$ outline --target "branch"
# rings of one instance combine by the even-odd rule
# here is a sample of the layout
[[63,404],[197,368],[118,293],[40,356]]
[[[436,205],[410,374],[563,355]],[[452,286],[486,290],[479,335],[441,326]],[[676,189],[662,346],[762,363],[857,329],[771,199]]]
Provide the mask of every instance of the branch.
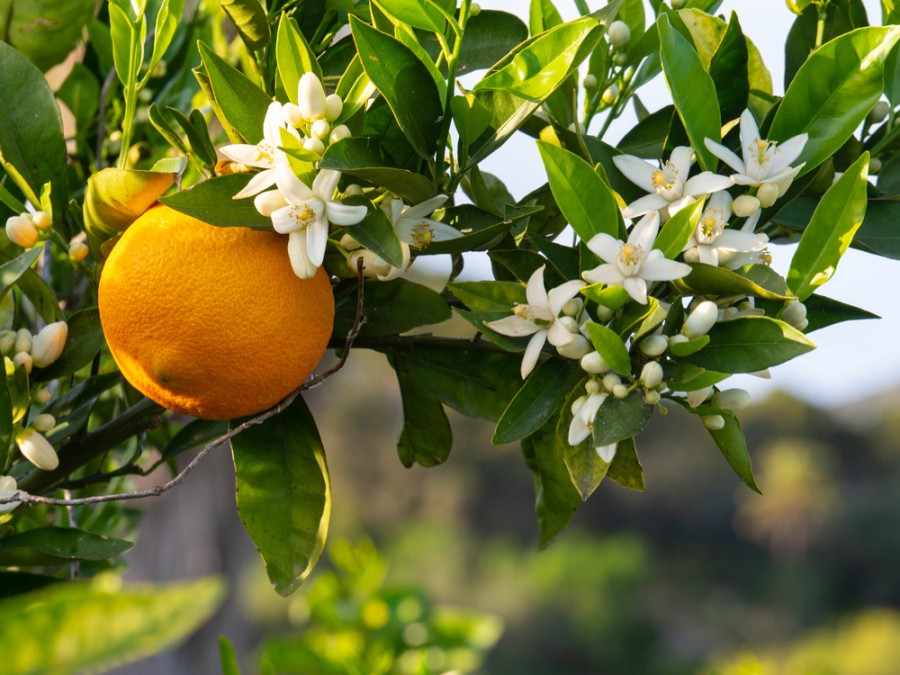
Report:
[[[46,504],[66,507],[115,501],[124,501],[158,496],[178,485],[211,450],[252,426],[259,424],[285,411],[302,392],[318,386],[326,379],[340,370],[346,362],[355,339],[366,320],[363,308],[364,286],[363,261],[360,257],[357,270],[358,280],[357,307],[354,323],[346,338],[341,356],[334,366],[320,375],[313,376],[273,408],[240,424],[207,444],[203,448],[188,464],[183,470],[167,482],[149,489],[126,493],[71,499],[59,499],[18,492],[8,497],[0,497],[0,505],[15,502],[22,504]],[[129,410],[137,408],[139,404]]]

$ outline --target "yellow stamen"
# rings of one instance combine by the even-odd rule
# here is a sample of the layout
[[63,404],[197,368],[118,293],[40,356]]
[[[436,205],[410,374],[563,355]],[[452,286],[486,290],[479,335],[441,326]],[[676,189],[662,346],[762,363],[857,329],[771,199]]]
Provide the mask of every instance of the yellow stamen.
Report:
[[414,244],[418,248],[426,248],[433,240],[434,233],[430,224],[424,221],[422,221],[416,225],[411,234]]
[[308,227],[315,222],[317,216],[315,210],[310,207],[306,202],[301,205],[291,205],[290,217],[294,219],[300,226],[304,228]]

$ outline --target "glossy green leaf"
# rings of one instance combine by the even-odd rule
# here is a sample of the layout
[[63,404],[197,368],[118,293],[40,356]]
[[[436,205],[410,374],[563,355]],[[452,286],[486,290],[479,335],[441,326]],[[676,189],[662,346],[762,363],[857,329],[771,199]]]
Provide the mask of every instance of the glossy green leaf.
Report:
[[139,23],[133,20],[130,13],[122,4],[115,2],[109,2],[109,24],[113,55],[117,77],[123,85],[128,86],[136,82],[140,65],[139,58],[138,45],[143,43],[139,28]]
[[607,471],[609,479],[628,489],[643,492],[645,488],[643,469],[637,454],[634,438],[622,440],[618,442],[615,456]]
[[[202,162],[213,167],[217,161],[216,152],[210,141],[208,129],[203,115],[197,110],[192,111],[189,118],[175,108],[167,105],[166,110],[186,135],[191,149],[195,155],[199,157]],[[157,123],[161,122],[162,114],[158,112],[154,117]],[[153,124],[159,130],[162,125]]]
[[679,342],[670,345],[669,350],[672,355],[676,357],[682,357],[691,355],[701,350],[709,344],[710,340],[709,335],[705,335],[692,339],[685,342]]
[[32,269],[26,269],[17,281],[16,285],[32,303],[43,320],[47,323],[64,320],[64,316],[55,293],[43,278]]
[[5,40],[43,71],[63,61],[81,39],[85,26],[92,16],[95,3],[91,0],[30,0],[15,2],[3,2],[0,17],[0,32]]
[[549,29],[561,24],[563,20],[559,12],[551,0],[531,0],[529,11],[529,30],[532,35],[536,35],[544,32]]
[[446,21],[442,12],[436,5],[428,0],[377,0],[377,4],[381,8],[400,21],[412,27],[437,33],[443,33],[446,25]]
[[583,377],[583,373],[576,361],[562,361],[551,359],[539,365],[528,377],[499,420],[491,440],[492,444],[499,445],[519,440],[533,433],[558,412],[576,382]]
[[528,29],[522,21],[512,13],[483,9],[479,14],[469,17],[461,44],[457,70],[459,75],[491,67],[528,38]]
[[203,181],[188,189],[159,198],[160,202],[171,208],[215,226],[224,227],[246,227],[259,230],[272,230],[272,220],[262,215],[255,209],[253,197],[236,200],[232,197],[245,187],[252,176],[248,174],[230,174]]
[[224,124],[230,125],[241,135],[246,142],[254,144],[263,137],[263,122],[271,100],[265,93],[245,76],[217,55],[212,49],[201,42],[197,44],[216,106],[216,112]]
[[746,41],[739,22],[737,13],[733,10],[726,31],[709,64],[709,73],[715,86],[722,120],[726,121],[738,118],[747,106],[750,92],[749,71],[749,55]]
[[[370,282],[366,284],[364,292],[364,305],[367,319],[360,331],[360,335],[369,337],[399,334],[418,327],[442,322],[450,318],[451,310],[440,294],[424,286],[401,278],[386,282]],[[356,287],[352,287],[347,291],[337,295],[334,333],[339,336],[344,335],[351,329],[356,311],[357,297]]]
[[258,0],[221,0],[222,7],[232,22],[245,45],[252,50],[257,50],[266,46],[271,41],[271,34],[265,10]]
[[63,675],[76,672],[100,672],[159,652],[183,640],[211,616],[225,597],[225,586],[219,579],[207,578],[172,584],[123,586],[118,578],[105,575],[88,582],[61,583],[0,601],[0,644],[16,646],[4,652],[3,675]]
[[574,416],[571,411],[572,405],[576,399],[584,394],[583,377],[576,387],[572,388],[560,408],[556,428],[556,439],[557,451],[561,453],[572,484],[577,490],[582,501],[586,501],[596,489],[607,474],[610,464],[602,460],[594,448],[591,438],[587,438],[576,446],[569,445],[568,440],[569,429]]
[[448,285],[448,289],[469,308],[477,312],[496,311],[511,313],[515,304],[523,304],[527,303],[524,285],[518,282],[500,281],[477,281],[473,282],[453,282]]
[[363,67],[369,78],[387,102],[399,126],[416,152],[424,159],[430,159],[435,153],[443,110],[437,88],[428,71],[418,58],[404,45],[393,37],[381,32],[359,20],[354,16],[350,16],[350,25]]
[[626,398],[620,399],[609,395],[600,407],[594,420],[592,436],[594,447],[601,447],[632,438],[641,432],[646,426],[654,412],[655,408],[644,403],[642,390],[634,390]]
[[715,171],[718,159],[705,147],[704,139],[709,138],[716,142],[720,140],[721,119],[715,86],[712,79],[705,69],[697,53],[688,41],[676,30],[672,28],[667,16],[662,16],[657,24],[660,37],[660,60],[675,107],[691,141],[703,170]]
[[321,160],[318,168],[337,170],[387,189],[413,204],[426,200],[435,194],[436,188],[433,182],[423,175],[399,168],[395,164],[384,151],[378,139],[361,137],[354,137],[342,140],[329,146]]
[[768,134],[771,139],[783,141],[802,133],[809,133],[809,139],[795,164],[806,162],[801,173],[807,173],[836,152],[853,133],[882,94],[884,62],[895,43],[900,39],[900,26],[860,28],[828,42],[813,53],[800,69],[788,89],[774,117]]
[[680,210],[665,223],[659,233],[652,248],[661,250],[666,258],[673,259],[683,250],[697,227],[705,205],[705,200],[699,199]]
[[[148,73],[152,73],[162,59],[172,40],[179,25],[183,18],[185,0],[163,0],[156,17],[151,57],[146,67]],[[225,0],[222,3],[224,7],[229,0]]]
[[162,454],[163,459],[170,458],[189,450],[205,446],[225,434],[228,430],[228,423],[221,420],[210,420],[196,419],[187,423],[174,435],[166,446]]
[[684,361],[710,370],[727,373],[743,373],[760,371],[787,361],[814,349],[815,345],[800,332],[784,322],[767,317],[751,316],[717,323],[709,332],[710,344],[700,351],[685,357]]
[[823,196],[804,231],[793,257],[787,277],[788,286],[800,300],[804,300],[832,277],[841,258],[846,251],[864,219],[867,205],[868,170],[869,156],[867,151],[851,166]]
[[37,246],[0,265],[0,294],[5,295],[10,289],[20,279],[43,252],[44,250],[43,246]]
[[73,313],[67,318],[68,332],[64,349],[58,359],[45,368],[36,368],[32,371],[31,378],[33,382],[45,382],[73,374],[91,362],[104,343],[104,339],[98,308],[87,308]]
[[710,415],[720,415],[725,421],[725,427],[720,430],[707,430],[732,468],[745,484],[756,492],[761,494],[753,475],[751,459],[747,447],[746,440],[738,420],[732,411],[705,406],[696,410],[697,414]]
[[443,221],[462,232],[463,237],[442,241],[434,242],[420,251],[418,255],[433,255],[449,253],[460,253],[490,248],[493,244],[499,242],[515,223],[540,210],[536,207],[507,208],[504,217],[499,217],[470,205],[465,204],[447,209]]
[[409,374],[405,360],[401,359],[392,359],[399,383],[403,415],[403,424],[397,448],[401,463],[408,468],[415,463],[425,467],[436,466],[446,461],[452,449],[452,432],[448,418],[440,401],[431,394],[427,385]]
[[54,577],[42,575],[19,572],[12,572],[2,571],[0,574],[0,603],[6,599],[34,591],[55,583],[61,581]]
[[631,376],[631,361],[623,340],[612,330],[598,323],[589,322],[584,325],[594,347],[611,368],[621,375]]
[[690,263],[692,272],[675,283],[698,295],[750,295],[756,297],[775,300],[787,300],[794,297],[788,293],[767,288],[750,278],[746,274],[700,263]]
[[874,319],[880,318],[879,316],[860,308],[820,295],[811,295],[804,301],[807,311],[808,326],[803,330],[807,333],[835,324],[847,321]]
[[269,579],[278,593],[287,596],[296,590],[314,567],[324,546],[331,513],[330,483],[323,446],[312,415],[301,397],[297,397],[290,407],[260,424],[253,425],[232,439],[238,511],[245,528],[262,556]]
[[13,405],[8,386],[7,379],[6,369],[5,367],[0,370],[0,466],[5,467],[8,459],[10,446],[13,435]]
[[68,185],[66,169],[66,149],[59,109],[50,88],[39,69],[9,45],[0,40],[0,91],[6,92],[0,111],[0,165],[33,204],[37,204],[43,187],[47,182],[52,185],[53,211],[63,214],[68,198]]
[[278,74],[285,91],[292,103],[298,103],[299,97],[299,80],[305,72],[314,72],[321,80],[322,76],[320,65],[299,28],[294,18],[284,15],[279,22],[276,38],[276,58]]
[[88,560],[95,561],[104,560],[122,553],[133,546],[130,542],[72,528],[50,527],[41,527],[16,534],[0,539],[0,566],[48,566],[64,564],[76,560]]
[[232,643],[224,636],[219,636],[219,647],[220,663],[222,671],[222,675],[241,675],[236,652]]
[[553,195],[563,214],[582,241],[588,242],[594,235],[602,232],[614,237],[618,236],[618,217],[619,209],[615,198],[607,184],[590,164],[571,152],[552,144],[539,141],[537,145],[545,168]]
[[721,373],[704,369],[687,363],[669,362],[664,365],[665,380],[670,390],[682,392],[696,391],[716,384],[731,376],[727,373]]
[[374,92],[375,88],[362,66],[360,58],[357,53],[348,65],[337,86],[336,92],[343,100],[342,113],[336,122],[340,123],[347,120],[364,107]]
[[97,113],[100,93],[100,83],[91,70],[80,64],[75,64],[71,72],[62,85],[56,92],[57,97],[66,104],[75,117],[78,136],[86,135]]
[[394,267],[401,267],[403,263],[403,251],[395,228],[390,219],[383,210],[362,196],[353,196],[346,199],[345,203],[352,205],[362,205],[368,208],[366,216],[349,230],[349,234],[364,247],[372,251]]

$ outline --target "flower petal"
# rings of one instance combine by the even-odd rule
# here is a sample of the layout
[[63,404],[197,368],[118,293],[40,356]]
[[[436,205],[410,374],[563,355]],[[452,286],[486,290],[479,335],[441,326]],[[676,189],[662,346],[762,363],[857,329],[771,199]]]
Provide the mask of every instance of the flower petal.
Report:
[[583,281],[577,280],[565,282],[565,283],[550,290],[548,296],[550,312],[554,319],[558,316],[565,304],[571,299],[577,295],[581,288],[585,285]]
[[640,270],[640,276],[649,281],[668,281],[680,278],[685,276],[691,272],[691,268],[689,265],[661,257],[655,257],[644,260]]
[[717,266],[719,260],[718,251],[715,246],[705,245],[699,245],[697,248],[700,262],[708,265]]
[[509,337],[522,337],[532,335],[541,330],[541,327],[517,315],[511,315],[498,320],[484,322],[485,326],[496,332]]
[[739,230],[733,230],[729,229],[724,231],[716,240],[714,244],[716,249],[732,252],[741,252],[760,251],[766,248],[767,240],[764,238],[751,232],[746,232]]
[[574,414],[570,424],[568,434],[568,444],[573,447],[578,445],[585,440],[591,435],[591,430],[579,414]]
[[284,124],[281,104],[277,102],[273,102],[269,104],[264,120],[264,139],[275,148],[282,145],[280,133],[280,129]]
[[647,285],[645,280],[640,277],[626,277],[624,280],[623,286],[628,293],[633,299],[641,304],[647,304]]
[[253,176],[246,186],[240,191],[234,195],[232,199],[241,199],[253,196],[265,190],[275,184],[276,180],[276,173],[274,167],[263,171]]
[[718,175],[708,171],[699,174],[689,179],[685,186],[685,194],[695,196],[713,193],[732,187],[733,183],[730,177]]
[[525,352],[521,366],[520,371],[522,378],[525,379],[535,366],[547,337],[547,330],[539,330],[530,340]]
[[244,164],[251,167],[267,169],[273,166],[272,161],[261,153],[256,145],[242,144],[232,144],[219,148],[220,152],[232,161]]
[[612,444],[603,446],[595,447],[595,450],[601,460],[608,464],[612,462],[615,456],[617,449],[617,442]]
[[309,258],[307,251],[307,230],[303,229],[290,234],[288,244],[288,254],[295,274],[302,279],[309,279],[315,276],[318,268]]
[[607,233],[598,233],[591,238],[587,243],[588,248],[605,262],[614,262],[617,258],[622,242],[617,240]]
[[808,134],[804,133],[793,137],[782,143],[777,146],[777,151],[769,168],[770,175],[775,174],[781,171],[792,164],[801,154],[808,140]]
[[307,228],[307,252],[312,263],[318,267],[322,264],[328,239],[328,223],[323,219],[319,219]]
[[[740,137],[744,162],[744,166],[748,167],[750,163],[750,158],[751,146],[760,140],[760,133],[756,122],[750,110],[746,108],[740,118]],[[746,172],[738,170],[740,174]]]
[[402,217],[417,220],[429,215],[442,206],[447,201],[448,196],[443,194],[439,194],[415,205],[410,206],[402,213]]
[[543,274],[546,266],[543,265],[533,272],[528,281],[526,287],[526,296],[528,304],[536,307],[549,307],[549,300],[545,288]]
[[655,190],[652,180],[653,173],[658,169],[645,161],[635,156],[629,155],[619,155],[613,157],[613,162],[617,168],[624,176],[647,192],[653,193]]
[[314,196],[313,191],[295,175],[288,162],[277,163],[275,168],[276,174],[276,184],[289,203],[296,204],[302,203]]
[[628,243],[640,246],[648,253],[651,249],[659,230],[660,220],[659,213],[655,211],[643,217],[633,228],[628,238]]
[[590,270],[587,270],[582,273],[582,278],[591,283],[603,283],[608,285],[621,286],[623,285],[625,277],[619,269],[617,265],[611,264],[602,264]]
[[673,150],[670,156],[669,161],[678,171],[681,180],[685,180],[689,173],[692,164],[693,150],[690,146],[676,146]]
[[271,217],[275,231],[281,234],[289,234],[303,229],[302,224],[292,215],[294,206],[288,205],[272,212]]
[[328,202],[333,198],[335,190],[341,177],[341,172],[334,170],[324,169],[319,171],[314,180],[312,187],[312,191],[324,201]]
[[669,205],[669,200],[659,194],[653,193],[640,198],[628,205],[622,212],[624,217],[630,219],[642,216],[650,212],[658,210]]
[[746,169],[744,162],[732,151],[728,148],[721,144],[713,141],[709,138],[705,138],[704,143],[707,149],[718,158],[723,161],[736,172],[740,173],[744,173]]
[[574,339],[574,334],[570,332],[558,321],[553,321],[548,332],[548,342],[552,345],[556,347],[562,346],[571,343]]
[[362,221],[365,217],[367,212],[367,207],[363,205],[349,205],[333,201],[325,201],[325,211],[328,221],[339,226],[346,226],[355,225]]

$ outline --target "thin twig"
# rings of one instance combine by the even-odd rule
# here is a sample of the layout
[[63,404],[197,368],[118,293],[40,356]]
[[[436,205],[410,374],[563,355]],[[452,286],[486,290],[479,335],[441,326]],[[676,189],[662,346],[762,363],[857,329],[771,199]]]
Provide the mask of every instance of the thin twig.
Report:
[[275,407],[257,416],[246,421],[205,445],[184,469],[167,482],[149,489],[120,494],[104,495],[73,499],[59,499],[18,492],[8,497],[0,497],[0,504],[15,502],[22,504],[45,504],[70,507],[80,505],[139,499],[158,496],[178,485],[212,449],[225,442],[252,426],[259,424],[285,411],[302,392],[320,385],[324,380],[338,372],[345,364],[354,341],[366,320],[363,308],[364,288],[363,261],[360,257],[357,269],[358,283],[357,306],[353,325],[347,335],[342,353],[337,363],[327,371],[308,380]]

